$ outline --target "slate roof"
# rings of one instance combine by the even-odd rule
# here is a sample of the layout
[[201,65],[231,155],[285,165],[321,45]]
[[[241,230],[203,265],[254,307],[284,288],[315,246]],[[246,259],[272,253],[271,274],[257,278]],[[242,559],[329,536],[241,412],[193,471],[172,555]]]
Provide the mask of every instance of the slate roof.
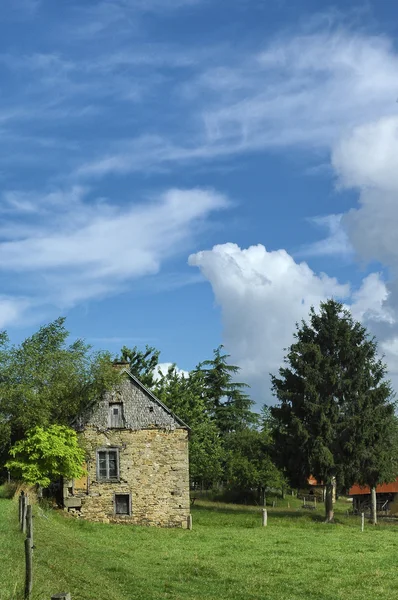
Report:
[[75,420],[74,426],[80,430],[89,425],[93,425],[101,429],[108,429],[109,404],[123,402],[124,429],[137,430],[151,428],[171,429],[182,428],[190,430],[189,426],[185,423],[164,404],[137,378],[136,378],[128,369],[124,368],[120,371],[128,376],[115,388],[105,393],[103,397],[93,402],[81,417]]

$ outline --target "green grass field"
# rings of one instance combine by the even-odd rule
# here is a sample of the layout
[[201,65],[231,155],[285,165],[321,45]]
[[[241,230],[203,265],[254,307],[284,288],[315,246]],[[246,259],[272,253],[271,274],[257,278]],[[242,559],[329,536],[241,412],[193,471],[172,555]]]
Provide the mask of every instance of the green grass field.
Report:
[[[360,600],[378,598],[394,600],[398,597],[398,527],[393,524],[383,524],[373,529],[369,524],[361,534],[359,518],[343,516],[348,505],[339,504],[336,525],[325,525],[322,521],[322,506],[316,514],[302,511],[298,506],[287,509],[287,505],[269,509],[268,527],[261,528],[261,509],[200,501],[193,509],[194,531],[97,524],[76,520],[56,511],[43,512],[35,507],[34,599],[50,600],[52,593],[70,590],[73,600],[147,600],[164,599],[187,600],[211,599],[246,600]],[[24,567],[23,536],[19,531],[17,521],[18,506],[15,501],[0,499],[0,600],[22,599]]]

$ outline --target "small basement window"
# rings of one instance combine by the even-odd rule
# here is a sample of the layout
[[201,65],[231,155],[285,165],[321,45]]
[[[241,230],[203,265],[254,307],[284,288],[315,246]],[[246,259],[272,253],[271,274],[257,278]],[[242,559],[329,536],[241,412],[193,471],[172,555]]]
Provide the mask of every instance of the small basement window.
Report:
[[109,428],[123,428],[124,424],[123,413],[123,403],[109,403]]
[[119,476],[119,457],[118,450],[115,448],[111,449],[102,449],[97,451],[97,478],[99,481],[114,480],[118,480]]
[[115,494],[114,499],[114,507],[116,515],[127,516],[131,516],[131,494]]

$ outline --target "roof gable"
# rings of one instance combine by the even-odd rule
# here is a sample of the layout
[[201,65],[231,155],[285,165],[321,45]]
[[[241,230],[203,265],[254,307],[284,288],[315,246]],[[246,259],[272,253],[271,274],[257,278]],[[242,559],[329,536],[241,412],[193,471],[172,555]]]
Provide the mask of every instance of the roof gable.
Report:
[[78,421],[79,429],[90,424],[106,430],[109,426],[109,412],[111,404],[122,403],[123,407],[123,428],[134,430],[153,428],[168,429],[184,428],[189,430],[189,427],[166,406],[147,388],[134,376],[126,369],[120,371],[128,376],[116,387],[105,393],[102,398],[94,402],[82,417]]

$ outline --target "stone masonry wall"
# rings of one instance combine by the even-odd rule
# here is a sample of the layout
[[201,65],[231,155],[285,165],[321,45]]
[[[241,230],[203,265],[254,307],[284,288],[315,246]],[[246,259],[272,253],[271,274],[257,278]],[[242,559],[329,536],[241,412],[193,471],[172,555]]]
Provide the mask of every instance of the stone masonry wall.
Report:
[[[82,499],[81,516],[89,520],[107,522],[119,522],[170,527],[186,527],[190,509],[189,494],[188,433],[185,428],[161,429],[157,428],[136,430],[120,429],[100,430],[96,425],[89,425],[78,435],[89,456],[87,481],[81,480],[75,483],[74,493]],[[119,450],[119,482],[102,482],[97,480],[96,448],[111,448],[116,446]],[[114,500],[114,494],[131,494],[132,515],[128,516],[115,515]]]

